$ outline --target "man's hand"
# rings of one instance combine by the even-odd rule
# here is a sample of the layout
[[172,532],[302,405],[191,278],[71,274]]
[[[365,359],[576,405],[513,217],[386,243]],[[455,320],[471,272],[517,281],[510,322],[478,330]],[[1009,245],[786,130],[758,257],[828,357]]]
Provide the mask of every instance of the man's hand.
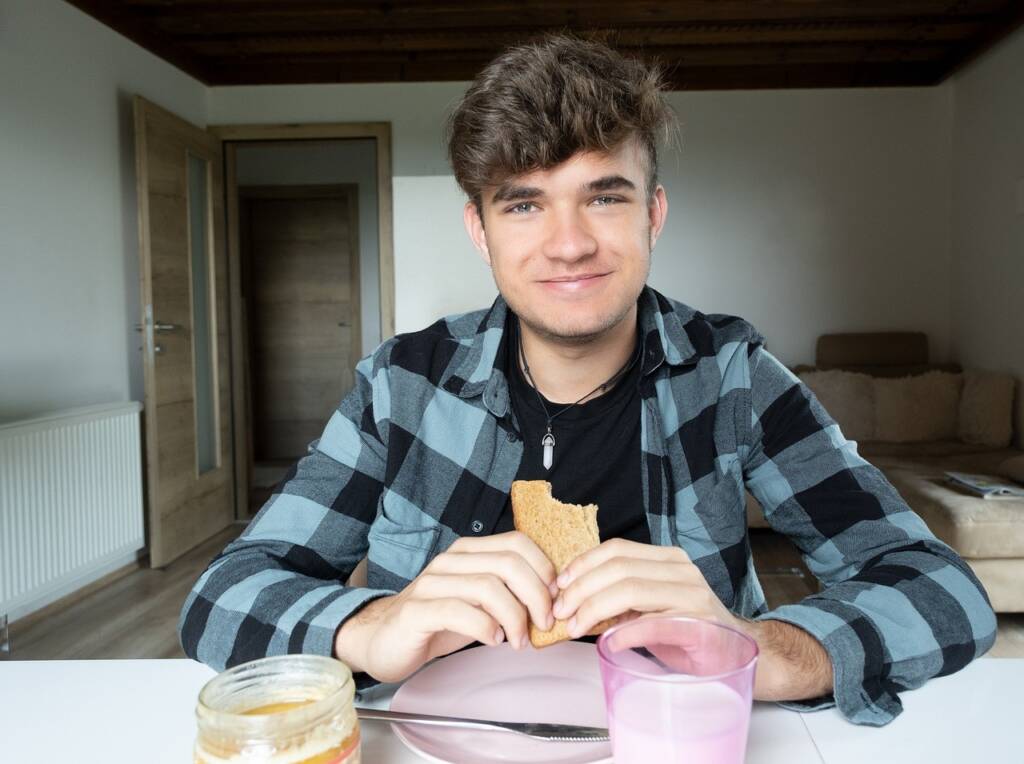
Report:
[[433,559],[418,577],[397,595],[373,601],[343,625],[335,639],[335,654],[354,671],[364,671],[382,682],[401,681],[431,659],[456,651],[474,641],[493,646],[507,639],[515,650],[527,645],[529,619],[545,629],[553,624],[551,605],[556,571],[547,556],[523,533],[512,532],[485,537],[459,539],[444,553]]
[[557,583],[561,591],[552,610],[556,618],[569,620],[568,628],[571,636],[577,637],[586,633],[600,621],[608,619],[627,620],[648,615],[683,615],[719,623],[739,630],[758,641],[760,654],[754,689],[755,698],[766,700],[793,700],[820,696],[832,689],[832,667],[828,655],[815,639],[797,627],[778,621],[751,622],[736,616],[726,608],[681,548],[655,546],[614,538],[579,556],[558,576]]

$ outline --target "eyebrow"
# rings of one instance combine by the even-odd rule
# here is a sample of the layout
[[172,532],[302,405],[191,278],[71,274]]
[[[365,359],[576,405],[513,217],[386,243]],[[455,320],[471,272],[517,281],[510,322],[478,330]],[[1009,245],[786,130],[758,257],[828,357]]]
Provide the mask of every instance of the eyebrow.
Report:
[[[539,188],[506,183],[500,186],[491,199],[492,203],[521,201],[544,197],[544,192]],[[633,182],[618,174],[604,176],[583,185],[582,190],[588,193],[602,192],[620,189],[636,190],[636,186]]]

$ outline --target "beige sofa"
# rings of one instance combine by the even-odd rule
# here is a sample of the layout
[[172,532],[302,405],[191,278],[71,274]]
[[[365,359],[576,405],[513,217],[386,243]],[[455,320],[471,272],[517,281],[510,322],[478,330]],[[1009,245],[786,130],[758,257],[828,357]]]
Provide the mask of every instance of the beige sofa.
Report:
[[[984,500],[950,486],[944,476],[946,470],[993,475],[1024,483],[1024,452],[1010,448],[1015,381],[1008,375],[961,369],[954,364],[929,365],[926,336],[918,333],[875,333],[867,334],[824,335],[819,339],[815,367],[797,367],[793,370],[812,389],[849,438],[858,442],[859,454],[880,468],[906,501],[922,517],[936,535],[960,553],[985,585],[995,609],[1000,612],[1024,612],[1024,500]],[[748,513],[753,527],[766,526],[756,503],[748,496]]]

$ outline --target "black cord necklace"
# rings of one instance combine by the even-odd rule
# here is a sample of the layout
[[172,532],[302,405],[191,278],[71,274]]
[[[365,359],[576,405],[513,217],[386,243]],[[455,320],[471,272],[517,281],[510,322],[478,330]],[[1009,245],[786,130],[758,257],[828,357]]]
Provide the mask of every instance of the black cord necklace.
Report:
[[640,354],[640,341],[636,342],[635,350],[630,358],[612,377],[572,403],[568,404],[553,414],[548,412],[544,399],[533,379],[526,359],[522,341],[518,317],[515,322],[518,353],[528,382],[537,395],[540,404],[546,418],[546,432],[541,441],[543,449],[543,465],[546,470],[550,469],[553,463],[553,451],[556,442],[552,432],[552,423],[554,419],[580,403],[598,391],[604,392],[614,386],[633,366]]

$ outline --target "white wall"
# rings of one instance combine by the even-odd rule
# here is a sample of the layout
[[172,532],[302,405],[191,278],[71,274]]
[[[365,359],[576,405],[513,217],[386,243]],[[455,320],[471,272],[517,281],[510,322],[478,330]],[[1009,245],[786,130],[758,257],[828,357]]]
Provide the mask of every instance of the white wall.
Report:
[[462,213],[465,197],[452,176],[395,177],[393,185],[395,216],[396,333],[409,332],[425,327],[441,316],[475,310],[490,305],[497,293],[490,269],[479,256],[470,241],[462,223]]
[[952,114],[948,87],[935,88],[674,93],[670,99],[682,123],[682,150],[663,158],[661,175],[669,196],[669,221],[654,253],[651,284],[703,311],[732,313],[751,320],[768,338],[768,347],[786,363],[813,362],[815,339],[823,332],[898,329],[927,331],[934,360],[947,359],[949,338],[949,152]]
[[[956,357],[967,365],[1011,372],[1020,380],[1024,380],[1024,186],[1024,30],[1018,31],[955,78],[954,168],[953,183],[953,256],[952,277],[956,287],[952,304],[953,346]],[[1024,447],[1024,393],[1018,384],[1016,441]]]
[[[949,175],[952,114],[948,87],[926,89],[675,93],[670,98],[683,123],[683,150],[664,154],[661,175],[671,204],[667,227],[655,251],[651,285],[707,312],[731,312],[750,319],[768,336],[769,347],[787,363],[812,362],[816,337],[826,331],[917,329],[928,332],[936,361],[948,358],[950,279]],[[467,239],[461,220],[462,197],[449,174],[395,178],[396,329],[404,332],[424,326],[442,314],[487,305],[495,293],[493,282]]]
[[200,125],[205,121],[206,89],[199,83],[60,0],[5,0],[0,11],[0,286],[0,421],[9,421],[33,414],[72,406],[142,398],[141,357],[132,325],[139,320],[138,255],[131,94],[142,94]]
[[289,142],[263,142],[241,143],[236,150],[236,177],[239,185],[296,185],[353,183],[358,185],[358,222],[360,282],[361,345],[366,354],[381,342],[377,192],[375,139],[353,139],[349,140]]
[[382,84],[298,85],[214,87],[209,90],[209,124],[244,124],[365,121],[383,121],[392,123],[392,171],[395,176],[439,175],[450,173],[444,154],[442,123],[450,107],[464,92],[467,83],[388,83]]

